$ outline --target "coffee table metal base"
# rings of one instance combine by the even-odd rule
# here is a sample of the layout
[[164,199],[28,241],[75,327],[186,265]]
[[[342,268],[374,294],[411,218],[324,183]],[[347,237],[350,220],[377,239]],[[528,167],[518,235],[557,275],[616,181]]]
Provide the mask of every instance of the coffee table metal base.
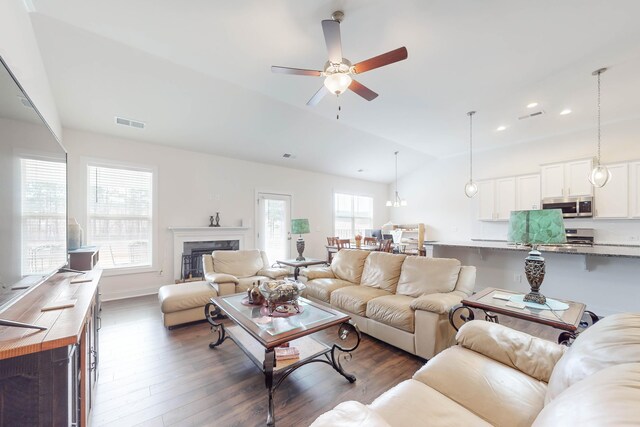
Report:
[[273,398],[276,391],[287,377],[297,369],[308,364],[317,362],[327,364],[351,383],[356,381],[355,375],[345,372],[340,360],[351,360],[352,352],[360,345],[361,335],[357,326],[349,321],[339,325],[338,332],[338,338],[342,341],[347,340],[351,335],[355,335],[357,341],[350,347],[343,347],[335,343],[330,347],[308,336],[297,339],[291,342],[300,348],[300,359],[276,361],[274,348],[269,349],[262,346],[237,324],[227,327],[216,319],[223,312],[215,304],[209,303],[205,306],[205,315],[207,320],[211,325],[212,332],[217,333],[217,339],[209,344],[210,349],[214,349],[228,339],[234,341],[238,346],[262,371],[265,376],[265,383],[268,393],[269,401],[267,417],[267,426],[275,426],[275,415]]

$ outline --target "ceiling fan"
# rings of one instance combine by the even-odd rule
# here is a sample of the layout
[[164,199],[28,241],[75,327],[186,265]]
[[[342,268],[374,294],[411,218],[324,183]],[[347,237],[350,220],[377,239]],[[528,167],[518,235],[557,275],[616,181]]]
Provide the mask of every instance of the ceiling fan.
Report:
[[329,57],[322,71],[276,66],[271,67],[272,72],[277,73],[311,76],[325,76],[324,85],[315,93],[307,103],[308,106],[316,106],[328,92],[338,95],[349,89],[370,102],[379,95],[352,78],[352,76],[406,59],[409,55],[405,46],[368,59],[354,65],[342,55],[340,24],[344,17],[344,13],[338,10],[332,14],[332,20],[322,20],[322,26]]

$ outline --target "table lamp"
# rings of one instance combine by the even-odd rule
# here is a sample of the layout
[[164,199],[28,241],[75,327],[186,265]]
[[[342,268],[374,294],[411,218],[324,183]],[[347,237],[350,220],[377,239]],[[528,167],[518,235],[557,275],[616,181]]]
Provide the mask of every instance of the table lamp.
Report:
[[293,234],[299,234],[299,237],[296,243],[296,246],[298,253],[297,261],[305,261],[303,254],[305,247],[305,243],[302,237],[302,234],[310,233],[309,223],[308,219],[292,219],[291,224],[291,229]]
[[508,241],[526,245],[531,245],[532,249],[525,259],[525,274],[532,290],[524,297],[524,301],[545,304],[547,299],[539,291],[545,275],[545,262],[537,248],[539,244],[555,244],[566,243],[566,234],[563,221],[562,211],[558,209],[512,211],[510,215],[508,234]]

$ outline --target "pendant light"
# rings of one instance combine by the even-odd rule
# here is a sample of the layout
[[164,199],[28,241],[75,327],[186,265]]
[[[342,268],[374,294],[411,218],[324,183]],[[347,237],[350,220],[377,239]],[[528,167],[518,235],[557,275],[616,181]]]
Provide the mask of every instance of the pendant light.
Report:
[[464,191],[466,196],[469,198],[473,198],[478,191],[478,187],[477,184],[473,182],[472,175],[472,164],[473,166],[472,157],[472,118],[476,111],[471,111],[466,114],[469,116],[469,132],[470,130],[469,137],[469,175],[470,177],[468,182],[466,183]]
[[400,198],[398,191],[398,169],[397,156],[400,151],[395,151],[395,195],[394,200],[389,200],[385,203],[387,207],[401,207],[407,206],[407,201]]
[[607,68],[600,68],[592,73],[592,75],[597,76],[597,147],[597,155],[596,164],[590,175],[589,180],[594,186],[600,188],[607,184],[611,177],[611,172],[607,167],[601,164],[601,74],[607,70]]

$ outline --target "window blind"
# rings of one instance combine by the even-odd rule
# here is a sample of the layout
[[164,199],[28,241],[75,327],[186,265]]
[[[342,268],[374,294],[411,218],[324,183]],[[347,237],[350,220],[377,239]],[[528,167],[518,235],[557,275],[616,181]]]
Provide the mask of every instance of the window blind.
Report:
[[49,272],[54,268],[62,266],[66,261],[66,163],[28,158],[21,158],[21,203],[22,261],[21,265],[22,275],[39,274]]
[[101,253],[100,261],[103,268],[114,268],[152,266],[153,206],[153,175],[152,171],[88,165],[88,199],[87,244],[100,247]]
[[352,238],[357,234],[364,235],[364,230],[373,228],[373,198],[365,196],[358,196],[347,194],[335,193],[334,197],[335,217],[334,228],[336,236],[342,238]]

